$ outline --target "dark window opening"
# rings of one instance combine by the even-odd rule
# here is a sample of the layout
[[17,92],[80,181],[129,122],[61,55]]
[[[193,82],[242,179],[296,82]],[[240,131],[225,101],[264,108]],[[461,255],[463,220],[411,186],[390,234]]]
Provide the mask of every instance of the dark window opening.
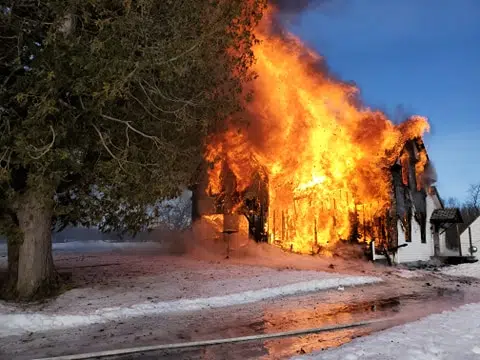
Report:
[[410,208],[405,216],[404,222],[405,221],[404,225],[405,229],[405,241],[408,242],[412,242],[412,230],[411,221],[412,217],[411,215],[411,211]]
[[421,243],[426,243],[426,235],[427,231],[426,226],[426,215],[423,213],[416,213],[415,215],[415,219],[419,225],[420,226],[421,236]]

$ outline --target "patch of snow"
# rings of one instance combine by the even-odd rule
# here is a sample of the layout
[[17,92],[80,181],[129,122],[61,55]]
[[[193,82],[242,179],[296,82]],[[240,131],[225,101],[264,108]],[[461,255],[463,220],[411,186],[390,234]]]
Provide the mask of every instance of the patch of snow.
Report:
[[[86,253],[97,252],[105,252],[130,249],[141,250],[158,250],[163,248],[166,246],[160,242],[134,242],[136,241],[129,242],[113,242],[101,240],[73,240],[61,243],[53,243],[52,246],[53,253],[64,253],[68,252],[75,253],[82,252]],[[7,243],[0,243],[0,257],[7,257]]]
[[101,240],[79,241],[74,240],[62,243],[56,243],[52,244],[53,252],[84,252],[111,251],[127,249],[158,249],[162,248],[162,244],[158,242],[112,242]]
[[153,315],[198,311],[208,309],[247,304],[272,298],[343,287],[376,283],[383,281],[376,277],[352,276],[350,277],[340,277],[296,283],[278,287],[268,288],[205,298],[185,299],[152,303],[148,302],[141,303],[127,307],[122,306],[99,309],[90,313],[62,314],[44,314],[36,312],[13,313],[6,313],[0,314],[0,337],[23,334],[29,332],[36,332],[84,326],[129,318]]
[[400,269],[396,269],[393,273],[397,276],[403,278],[410,279],[422,276],[423,274],[421,271],[415,270]]
[[442,273],[453,276],[464,276],[469,277],[480,278],[480,261],[478,262],[472,263],[468,263],[452,266],[447,267],[443,269],[442,268]]
[[480,317],[480,304],[469,304],[455,310],[429,316],[423,319],[404,325],[396,327],[361,338],[356,339],[351,342],[340,347],[312,354],[291,358],[298,360],[316,359],[327,360],[345,359],[358,360],[378,360],[389,359],[408,360],[429,359],[433,360],[442,359],[478,359],[480,352],[480,322],[474,320]]

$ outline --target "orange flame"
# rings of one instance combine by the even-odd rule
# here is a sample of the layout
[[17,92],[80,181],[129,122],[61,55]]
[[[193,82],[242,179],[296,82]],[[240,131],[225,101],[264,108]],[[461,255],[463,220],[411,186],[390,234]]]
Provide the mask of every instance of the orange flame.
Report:
[[409,183],[410,162],[410,157],[408,153],[409,152],[404,151],[400,156],[400,161],[402,168],[402,173],[401,171],[402,177],[402,183],[407,186]]
[[213,139],[207,147],[206,160],[215,163],[213,168],[209,173],[211,190],[215,193],[221,192],[221,164],[226,163],[237,179],[237,191],[244,191],[252,181],[252,175],[259,172],[267,176],[269,189],[269,215],[268,228],[272,241],[277,241],[284,247],[308,254],[316,246],[334,242],[339,239],[346,239],[351,231],[352,213],[360,214],[364,222],[372,219],[388,209],[391,201],[391,176],[389,168],[398,157],[406,141],[423,135],[429,128],[427,120],[417,115],[396,127],[384,113],[366,108],[355,103],[356,87],[332,78],[317,68],[321,57],[309,49],[291,34],[281,36],[270,33],[270,16],[263,21],[256,35],[262,41],[253,49],[257,60],[254,69],[259,76],[253,83],[255,100],[245,105],[251,121],[248,127],[243,128],[232,126],[229,130]]
[[417,186],[417,190],[421,190],[424,186],[424,176],[425,168],[428,162],[428,158],[425,150],[423,148],[418,154],[418,159],[415,165],[416,182]]

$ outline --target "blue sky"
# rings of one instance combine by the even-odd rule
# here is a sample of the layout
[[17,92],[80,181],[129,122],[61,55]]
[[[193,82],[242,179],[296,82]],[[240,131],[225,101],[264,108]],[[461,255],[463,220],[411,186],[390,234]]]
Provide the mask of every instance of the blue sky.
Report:
[[343,80],[354,81],[359,87],[367,105],[393,111],[400,105],[408,111],[428,117],[432,128],[426,139],[428,153],[436,168],[438,179],[437,185],[443,199],[452,196],[464,200],[469,184],[480,182],[480,0],[332,0],[327,6],[306,11],[293,23],[289,24],[289,29],[315,50],[324,55],[331,70]]

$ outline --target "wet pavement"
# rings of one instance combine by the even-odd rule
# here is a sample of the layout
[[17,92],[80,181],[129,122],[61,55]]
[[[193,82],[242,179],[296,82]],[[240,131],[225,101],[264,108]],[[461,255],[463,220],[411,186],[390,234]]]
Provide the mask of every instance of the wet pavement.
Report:
[[[464,304],[466,299],[463,291],[453,289],[435,288],[422,293],[391,297],[370,301],[362,301],[345,304],[325,304],[306,309],[301,308],[286,310],[272,308],[264,314],[263,320],[253,322],[248,325],[252,334],[261,334],[328,326],[388,318],[392,320],[367,326],[323,333],[262,341],[254,341],[246,343],[208,346],[204,347],[179,350],[151,352],[125,356],[114,357],[118,360],[135,359],[149,360],[158,359],[177,359],[181,360],[194,359],[208,360],[213,359],[285,359],[298,355],[319,351],[344,344],[357,337],[415,320],[433,312],[440,312]],[[244,329],[239,327],[237,332],[231,331],[229,337],[244,336]]]

